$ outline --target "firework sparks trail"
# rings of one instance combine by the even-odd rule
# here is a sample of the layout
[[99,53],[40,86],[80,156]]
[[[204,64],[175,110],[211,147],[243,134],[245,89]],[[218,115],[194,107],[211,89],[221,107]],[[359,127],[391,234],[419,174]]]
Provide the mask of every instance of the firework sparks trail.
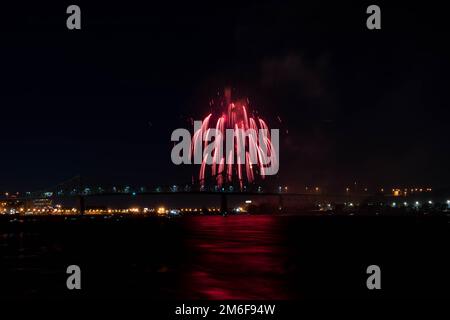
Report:
[[[219,108],[223,111],[217,115],[212,113],[205,117],[200,127],[194,133],[192,140],[191,156],[203,146],[204,153],[198,177],[201,186],[204,186],[208,175],[215,180],[215,184],[221,188],[226,182],[231,184],[237,180],[241,189],[242,189],[245,183],[253,183],[257,174],[264,178],[265,174],[265,167],[272,165],[278,161],[271,139],[269,127],[263,119],[252,115],[248,116],[248,101],[231,101],[231,95],[229,91],[225,91],[225,101],[220,101]],[[209,147],[207,142],[212,140],[211,135],[212,128],[219,132],[221,137],[225,137],[231,129],[233,132],[233,142],[232,147],[223,152],[223,140],[216,137]],[[211,149],[212,160],[209,164],[207,160],[208,155],[206,151],[207,147]]]

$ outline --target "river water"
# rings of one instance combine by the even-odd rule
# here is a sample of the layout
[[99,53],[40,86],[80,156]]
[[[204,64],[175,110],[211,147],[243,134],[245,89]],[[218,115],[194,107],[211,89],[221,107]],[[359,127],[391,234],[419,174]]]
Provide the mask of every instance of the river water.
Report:
[[[447,257],[449,238],[449,225],[446,219],[425,219],[398,217],[315,217],[270,215],[244,216],[214,216],[183,217],[175,219],[96,217],[46,219],[30,218],[13,221],[5,219],[0,221],[0,279],[1,287],[0,298],[132,298],[159,300],[190,299],[215,299],[288,300],[306,298],[349,297],[354,298],[372,297],[381,294],[366,289],[367,266],[374,264],[381,266],[383,297],[448,297],[449,263]],[[69,292],[66,287],[66,267],[73,264],[79,265],[82,273],[82,290]]]

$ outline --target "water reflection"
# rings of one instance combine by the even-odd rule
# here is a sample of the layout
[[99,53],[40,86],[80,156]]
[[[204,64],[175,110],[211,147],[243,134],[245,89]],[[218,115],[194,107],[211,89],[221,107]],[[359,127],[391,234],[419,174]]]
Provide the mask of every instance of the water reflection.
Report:
[[287,286],[287,256],[282,231],[278,217],[270,216],[233,216],[227,217],[214,216],[190,218],[187,224],[189,234],[186,248],[190,255],[188,259],[188,269],[184,274],[184,281],[186,298],[219,299],[284,299],[289,297]]
[[382,294],[388,297],[409,296],[448,296],[448,259],[444,253],[449,239],[447,220],[433,219],[418,221],[413,217],[312,217],[273,215],[256,216],[217,216],[183,217],[178,219],[138,218],[97,219],[81,218],[71,221],[50,218],[37,221],[27,221],[21,224],[0,223],[0,298],[73,298],[73,293],[66,288],[66,267],[71,264],[81,265],[83,272],[83,290],[77,294],[82,298],[116,298],[159,300],[188,299],[278,299],[349,297],[370,297],[372,293],[367,290],[365,284],[367,266],[375,261],[389,271],[382,278],[391,286],[385,286]]

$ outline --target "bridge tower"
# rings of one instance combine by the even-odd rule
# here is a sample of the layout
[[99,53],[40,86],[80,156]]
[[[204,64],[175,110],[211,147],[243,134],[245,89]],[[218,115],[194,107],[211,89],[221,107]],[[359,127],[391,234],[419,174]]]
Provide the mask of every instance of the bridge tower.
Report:
[[284,208],[283,207],[283,196],[280,194],[278,197],[278,211],[281,212],[282,212]]
[[227,214],[228,212],[228,206],[227,195],[224,193],[222,193],[221,196],[221,213],[223,214]]
[[80,215],[84,215],[85,211],[85,200],[83,196],[81,194],[79,197],[78,195],[79,205],[79,211]]

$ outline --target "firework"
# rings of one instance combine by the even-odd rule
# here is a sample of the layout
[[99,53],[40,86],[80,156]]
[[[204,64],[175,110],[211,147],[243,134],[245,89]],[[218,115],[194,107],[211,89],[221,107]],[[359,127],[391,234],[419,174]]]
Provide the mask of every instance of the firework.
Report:
[[[258,176],[265,177],[268,173],[267,168],[277,166],[278,148],[274,148],[267,123],[261,118],[249,113],[248,100],[232,101],[230,90],[226,90],[224,97],[219,102],[211,101],[209,105],[220,111],[211,113],[204,118],[199,128],[194,128],[194,134],[192,140],[192,152],[193,156],[201,154],[202,160],[195,163],[201,163],[198,176],[200,184],[203,187],[208,179],[221,188],[225,184],[233,185],[237,183],[242,191],[245,184],[253,184]],[[223,139],[226,135],[226,151],[223,151]],[[212,142],[213,131],[218,135]],[[231,136],[231,145],[229,142]]]

